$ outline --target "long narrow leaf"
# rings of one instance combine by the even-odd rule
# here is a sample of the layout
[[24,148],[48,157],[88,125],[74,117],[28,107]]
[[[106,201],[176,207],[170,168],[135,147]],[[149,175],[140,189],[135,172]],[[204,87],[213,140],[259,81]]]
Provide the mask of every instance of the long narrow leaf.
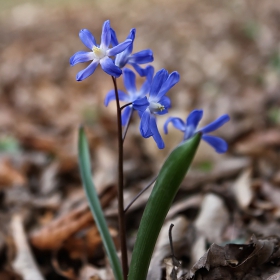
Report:
[[151,258],[159,233],[169,209],[182,181],[186,174],[197,150],[202,135],[198,134],[191,139],[175,148],[171,153],[163,165],[159,173],[158,178],[145,208],[140,224],[135,245],[134,246],[128,279],[131,280],[145,280],[146,278]]
[[85,133],[83,127],[80,127],[79,132],[78,150],[79,152],[79,162],[80,172],[82,179],[83,185],[88,201],[89,205],[100,234],[114,274],[116,280],[123,280],[122,272],[120,264],[114,244],[109,232],[102,210],[98,197],[97,193],[93,184],[91,174],[91,168],[89,152],[88,144]]

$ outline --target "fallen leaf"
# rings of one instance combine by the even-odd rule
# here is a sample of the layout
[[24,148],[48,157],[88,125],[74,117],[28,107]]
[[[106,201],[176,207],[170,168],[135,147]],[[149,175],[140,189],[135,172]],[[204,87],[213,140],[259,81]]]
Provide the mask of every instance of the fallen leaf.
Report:
[[237,201],[241,209],[247,209],[250,204],[253,198],[253,192],[251,188],[252,180],[251,182],[252,173],[251,169],[245,169],[239,176],[233,184],[232,187],[233,192],[235,195]]
[[206,194],[203,200],[200,212],[197,218],[194,223],[197,230],[199,232],[210,242],[221,242],[222,234],[225,228],[229,221],[229,214],[227,208],[226,208],[222,199],[216,195],[210,193]]

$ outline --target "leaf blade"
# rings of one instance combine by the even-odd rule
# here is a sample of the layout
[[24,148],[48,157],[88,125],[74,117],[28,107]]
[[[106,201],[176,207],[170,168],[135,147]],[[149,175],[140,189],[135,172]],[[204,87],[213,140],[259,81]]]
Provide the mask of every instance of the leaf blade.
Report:
[[86,137],[83,127],[80,127],[79,130],[78,149],[79,155],[79,167],[85,193],[88,200],[89,206],[102,239],[103,244],[108,257],[116,280],[123,280],[122,270],[120,264],[114,244],[111,236],[108,229],[106,222],[99,200],[98,196],[91,178],[91,165],[90,160],[88,143]]
[[182,181],[186,174],[193,159],[201,139],[201,135],[197,133],[194,137],[175,148],[171,153],[163,165],[159,173],[158,178],[145,208],[140,224],[135,245],[133,251],[128,280],[141,280],[146,279],[149,266],[152,255],[159,233],[169,209]]

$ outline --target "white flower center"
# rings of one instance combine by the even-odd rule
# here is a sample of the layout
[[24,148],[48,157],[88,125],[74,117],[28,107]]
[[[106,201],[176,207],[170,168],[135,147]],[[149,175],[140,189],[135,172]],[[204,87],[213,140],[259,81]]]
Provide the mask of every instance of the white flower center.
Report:
[[96,58],[101,59],[105,57],[106,55],[106,51],[98,47],[94,46],[92,49],[93,52]]
[[155,113],[161,111],[163,111],[165,108],[162,104],[154,102],[150,102],[149,108],[150,110],[150,112]]

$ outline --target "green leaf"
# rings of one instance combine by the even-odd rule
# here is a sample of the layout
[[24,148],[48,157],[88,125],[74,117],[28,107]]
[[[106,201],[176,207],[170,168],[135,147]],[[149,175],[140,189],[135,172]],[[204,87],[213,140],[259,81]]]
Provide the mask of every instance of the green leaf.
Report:
[[201,135],[197,133],[194,137],[180,145],[173,150],[163,165],[159,173],[158,178],[153,189],[146,206],[141,220],[132,256],[128,280],[142,280],[146,279],[151,258],[158,236],[164,222],[165,218],[182,181],[186,174],[193,159],[201,139]]
[[20,151],[19,143],[18,143],[17,139],[12,137],[13,136],[5,136],[1,138],[0,139],[0,152],[16,153]]
[[103,214],[102,210],[97,193],[93,184],[91,174],[91,167],[89,151],[88,143],[86,137],[83,127],[80,127],[79,132],[78,150],[79,154],[79,162],[80,172],[82,179],[83,185],[89,204],[91,211],[100,234],[108,257],[116,280],[123,280],[122,270],[120,264],[114,244],[108,229],[105,218]]

